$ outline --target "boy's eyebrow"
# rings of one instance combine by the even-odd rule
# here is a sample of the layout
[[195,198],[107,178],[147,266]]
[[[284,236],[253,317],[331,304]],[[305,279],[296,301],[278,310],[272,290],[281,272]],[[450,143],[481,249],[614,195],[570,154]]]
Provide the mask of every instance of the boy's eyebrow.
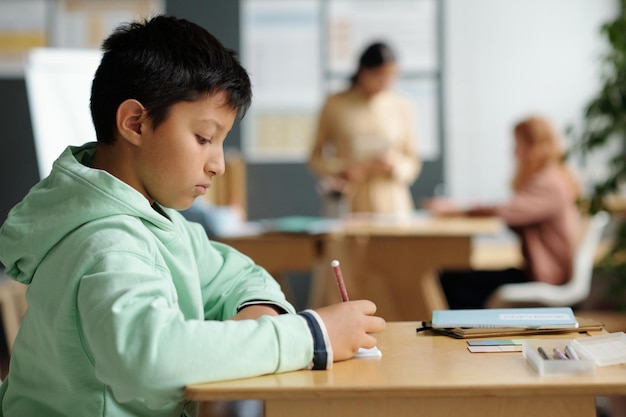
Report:
[[216,120],[214,119],[200,119],[199,121],[205,124],[209,124],[214,125],[220,130],[224,128],[222,124]]

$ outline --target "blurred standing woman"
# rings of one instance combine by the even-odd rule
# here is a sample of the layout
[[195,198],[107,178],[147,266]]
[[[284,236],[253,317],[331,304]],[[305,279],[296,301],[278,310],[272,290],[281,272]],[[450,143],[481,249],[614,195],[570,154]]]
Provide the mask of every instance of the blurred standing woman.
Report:
[[346,198],[351,212],[385,213],[392,214],[409,214],[415,207],[409,188],[417,178],[421,165],[416,151],[412,118],[413,110],[408,100],[391,88],[398,75],[398,67],[394,53],[387,44],[378,42],[367,47],[361,55],[356,73],[352,77],[350,86],[347,90],[328,96],[320,114],[315,142],[311,152],[309,166],[319,178],[323,194],[340,195]]
[[508,201],[492,206],[476,206],[463,211],[446,202],[435,202],[430,206],[433,211],[444,215],[499,216],[515,232],[520,241],[524,263],[522,269],[512,268],[504,270],[442,271],[440,280],[450,308],[481,308],[495,289],[502,284],[530,281],[538,281],[556,285],[564,284],[570,280],[572,273],[574,252],[580,236],[580,213],[575,203],[581,190],[572,173],[565,164],[559,138],[547,119],[540,117],[529,117],[514,126],[515,151],[515,172],[512,182],[513,195]]

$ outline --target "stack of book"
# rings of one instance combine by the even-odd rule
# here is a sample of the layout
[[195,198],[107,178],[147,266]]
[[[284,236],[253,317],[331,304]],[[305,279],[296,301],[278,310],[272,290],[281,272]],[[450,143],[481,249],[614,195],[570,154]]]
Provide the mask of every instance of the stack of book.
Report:
[[537,308],[478,309],[440,310],[433,311],[432,321],[422,323],[423,327],[417,330],[430,330],[458,338],[480,337],[534,334],[562,332],[584,332],[594,330],[602,330],[604,325],[598,321],[576,317],[570,307],[541,307]]

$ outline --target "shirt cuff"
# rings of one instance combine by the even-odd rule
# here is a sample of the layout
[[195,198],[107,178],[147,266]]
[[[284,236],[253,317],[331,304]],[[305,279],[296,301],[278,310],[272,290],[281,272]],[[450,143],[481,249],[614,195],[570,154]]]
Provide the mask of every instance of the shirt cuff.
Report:
[[319,315],[313,310],[308,309],[297,314],[304,318],[312,335],[314,347],[313,352],[313,360],[308,369],[321,370],[331,369],[333,364],[333,354],[327,331],[323,321]]

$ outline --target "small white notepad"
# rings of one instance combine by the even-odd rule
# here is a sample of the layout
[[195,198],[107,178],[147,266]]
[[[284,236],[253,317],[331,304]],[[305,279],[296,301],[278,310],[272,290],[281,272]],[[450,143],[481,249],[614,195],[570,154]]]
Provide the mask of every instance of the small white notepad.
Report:
[[375,346],[375,347],[369,349],[363,348],[359,348],[358,352],[354,355],[355,358],[360,357],[380,357],[382,356],[382,352]]

